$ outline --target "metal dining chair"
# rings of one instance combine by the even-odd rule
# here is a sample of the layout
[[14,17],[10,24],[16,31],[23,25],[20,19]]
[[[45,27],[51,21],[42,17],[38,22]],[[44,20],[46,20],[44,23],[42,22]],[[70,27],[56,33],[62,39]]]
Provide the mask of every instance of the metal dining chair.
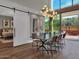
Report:
[[38,49],[40,41],[38,36],[37,33],[32,33],[32,36],[31,37],[33,41],[32,43],[32,47],[36,47],[38,51]]

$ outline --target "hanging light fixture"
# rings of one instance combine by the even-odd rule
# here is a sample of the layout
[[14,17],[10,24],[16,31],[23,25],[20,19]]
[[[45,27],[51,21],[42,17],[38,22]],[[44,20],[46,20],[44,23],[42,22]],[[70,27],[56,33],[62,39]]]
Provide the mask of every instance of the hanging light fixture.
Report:
[[[54,19],[57,14],[57,12],[53,10],[48,6],[46,5],[44,5],[41,11],[42,15],[45,16],[50,17]],[[48,1],[48,5],[49,5],[49,0]]]

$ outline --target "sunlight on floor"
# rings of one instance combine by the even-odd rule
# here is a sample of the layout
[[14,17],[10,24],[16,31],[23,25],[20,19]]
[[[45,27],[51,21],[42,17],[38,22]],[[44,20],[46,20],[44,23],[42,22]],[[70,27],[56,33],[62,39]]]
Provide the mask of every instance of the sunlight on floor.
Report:
[[66,35],[65,39],[70,39],[75,40],[73,39],[78,40],[79,40],[79,35],[77,36],[70,35]]

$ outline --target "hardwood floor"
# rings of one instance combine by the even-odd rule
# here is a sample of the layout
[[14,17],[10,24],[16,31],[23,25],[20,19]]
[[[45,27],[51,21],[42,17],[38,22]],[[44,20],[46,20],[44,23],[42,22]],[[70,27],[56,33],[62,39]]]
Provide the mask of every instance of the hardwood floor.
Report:
[[13,40],[8,40],[0,39],[0,49],[9,47],[13,47]]
[[55,56],[49,55],[46,53],[41,54],[43,53],[41,52],[36,50],[36,48],[32,47],[31,43],[24,45],[16,47],[12,48],[14,47],[0,49],[0,59],[79,59],[79,41],[66,40],[65,43],[66,41],[65,47],[59,52],[55,54],[53,55]]

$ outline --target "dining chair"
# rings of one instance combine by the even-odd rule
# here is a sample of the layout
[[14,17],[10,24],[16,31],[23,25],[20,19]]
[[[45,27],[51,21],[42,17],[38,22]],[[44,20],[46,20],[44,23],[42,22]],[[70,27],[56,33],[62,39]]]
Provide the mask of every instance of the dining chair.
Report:
[[32,33],[32,36],[31,37],[33,41],[32,43],[32,47],[36,47],[38,51],[39,43],[40,43],[39,36],[38,37],[37,33]]
[[63,43],[65,46],[65,41],[66,33],[63,33],[62,36]]
[[47,41],[46,37],[46,33],[40,33],[40,38],[39,36],[41,44],[38,49],[42,51],[42,52],[46,52],[45,51],[49,54],[48,50],[47,49],[45,44]]
[[47,45],[51,48],[48,49],[51,54],[57,53],[60,49],[62,46],[60,43],[61,41],[61,35],[57,36],[53,36],[51,39],[51,41],[49,41]]

